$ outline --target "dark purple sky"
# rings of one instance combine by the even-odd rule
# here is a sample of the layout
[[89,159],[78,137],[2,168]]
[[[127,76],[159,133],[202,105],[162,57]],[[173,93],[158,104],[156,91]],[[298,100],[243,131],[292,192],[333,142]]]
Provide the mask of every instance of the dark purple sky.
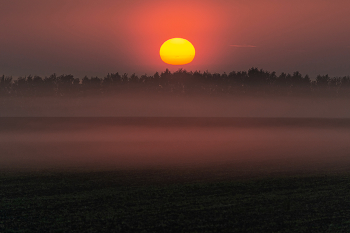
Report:
[[[138,0],[73,0],[13,0],[0,2],[0,74],[11,76],[38,75],[47,76],[53,73],[62,74],[73,74],[77,77],[96,75],[102,77],[108,73],[118,72],[122,73],[151,74],[168,68],[173,71],[182,68],[191,71],[229,72],[233,70],[238,71],[256,67],[271,71],[291,73],[298,70],[303,74],[308,74],[314,77],[318,74],[328,74],[332,76],[350,75],[350,1],[346,0],[213,0],[183,0],[175,1],[153,0],[144,1]],[[180,66],[171,66],[162,62],[159,55],[159,49],[163,42],[174,37],[181,37],[189,40],[196,49],[196,57],[191,64]]]

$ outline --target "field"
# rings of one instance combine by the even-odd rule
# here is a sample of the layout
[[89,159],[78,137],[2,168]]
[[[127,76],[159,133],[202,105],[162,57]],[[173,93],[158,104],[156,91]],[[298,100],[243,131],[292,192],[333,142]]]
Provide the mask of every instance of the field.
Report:
[[350,176],[346,174],[328,174],[293,176],[269,176],[262,178],[235,178],[225,179],[221,176],[211,180],[205,179],[200,175],[201,171],[197,170],[197,176],[188,171],[160,170],[64,173],[48,173],[2,174],[1,181],[0,232],[7,232],[350,232]]
[[350,232],[350,169],[349,119],[281,118],[2,118],[0,125],[0,232]]

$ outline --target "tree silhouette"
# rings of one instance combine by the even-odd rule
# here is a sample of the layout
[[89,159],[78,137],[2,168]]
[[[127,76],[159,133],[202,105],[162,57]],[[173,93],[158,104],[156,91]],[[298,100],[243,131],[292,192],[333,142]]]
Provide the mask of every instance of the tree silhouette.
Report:
[[262,69],[260,70],[257,68],[252,68],[248,70],[248,75],[245,80],[246,80],[245,83],[246,84],[250,86],[257,86],[269,84],[270,78],[269,80],[270,74],[271,73],[263,71]]
[[68,75],[63,75],[59,76],[56,80],[57,90],[57,94],[60,96],[70,95],[74,93],[72,92],[77,92],[77,91],[74,85],[77,85],[78,80],[74,79],[74,76],[70,74]]
[[50,76],[43,79],[43,89],[42,91],[44,95],[57,95],[57,88],[58,90],[57,83],[57,77],[55,73]]
[[27,95],[29,94],[29,90],[28,83],[30,82],[27,82],[27,77],[20,77],[16,80],[14,80],[14,82],[13,89],[15,94],[19,96],[23,95]]
[[134,73],[130,76],[130,78],[129,82],[135,84],[139,82],[139,80],[138,76]]
[[102,89],[103,80],[97,77],[92,77],[89,79],[86,75],[82,80],[82,86],[81,88],[85,96],[86,95],[93,95],[100,94],[103,92]]
[[127,73],[121,75],[118,73],[112,73],[102,78],[96,77],[88,78],[86,75],[83,79],[75,78],[72,74],[56,76],[56,73],[43,79],[39,76],[27,76],[14,79],[11,77],[0,76],[0,96],[78,96],[82,95],[111,94],[129,90],[158,92],[181,93],[225,94],[277,94],[282,95],[296,93],[306,93],[311,94],[324,93],[340,95],[349,95],[350,81],[350,76],[340,77],[329,77],[329,75],[318,75],[313,82],[308,75],[304,76],[297,71],[292,74],[282,73],[278,76],[273,72],[269,72],[254,67],[246,71],[233,71],[229,73],[210,73],[208,70],[202,73],[199,71],[189,72],[183,69],[179,69],[173,73],[167,69],[160,73],[157,72],[152,75],[143,74],[140,78],[134,73],[129,77]]
[[11,94],[12,82],[12,77],[6,77],[3,75],[0,79],[0,96],[5,96]]
[[341,86],[345,88],[348,87],[346,88],[350,88],[350,76],[344,76],[341,80]]
[[328,86],[330,79],[331,78],[327,75],[329,74],[325,75],[322,75],[324,76],[318,75],[316,78],[316,82],[317,86],[321,87],[325,87]]

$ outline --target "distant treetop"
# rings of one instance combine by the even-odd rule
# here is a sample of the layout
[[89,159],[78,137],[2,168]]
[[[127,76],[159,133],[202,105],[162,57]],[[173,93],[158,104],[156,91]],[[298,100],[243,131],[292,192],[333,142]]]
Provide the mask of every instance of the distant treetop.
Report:
[[298,70],[292,74],[282,73],[277,77],[276,72],[270,72],[253,67],[247,71],[233,71],[228,74],[211,73],[207,71],[202,72],[198,71],[191,72],[181,69],[172,73],[167,69],[160,73],[157,72],[153,75],[145,75],[138,76],[134,73],[130,75],[127,74],[111,73],[102,78],[85,76],[83,79],[75,78],[72,74],[58,76],[54,73],[48,77],[32,76],[19,77],[17,80],[10,77],[0,76],[0,96],[83,96],[113,94],[126,91],[151,92],[157,92],[179,94],[201,93],[206,94],[283,94],[301,93],[308,94],[323,92],[338,95],[349,95],[350,85],[350,76],[340,77],[330,77],[327,75],[318,75],[315,81],[311,81],[308,75],[303,76]]

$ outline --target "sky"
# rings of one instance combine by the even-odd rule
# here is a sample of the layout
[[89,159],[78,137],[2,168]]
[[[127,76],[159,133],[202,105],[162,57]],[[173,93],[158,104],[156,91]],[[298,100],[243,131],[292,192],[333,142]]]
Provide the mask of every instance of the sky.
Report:
[[[314,77],[319,74],[334,76],[350,75],[350,2],[346,0],[183,0],[174,1],[154,0],[30,0],[0,0],[0,74],[13,77],[33,75],[48,76],[52,74],[71,74],[81,78],[86,75],[103,77],[109,73],[131,73],[153,75],[156,71],[161,72],[167,68],[172,71],[182,68],[188,71],[206,71],[219,73],[246,70],[253,67],[270,71],[291,73],[297,71]],[[196,50],[196,56],[190,64],[178,66],[164,64],[159,55],[159,49],[163,42],[174,37],[185,38],[193,44]]]

